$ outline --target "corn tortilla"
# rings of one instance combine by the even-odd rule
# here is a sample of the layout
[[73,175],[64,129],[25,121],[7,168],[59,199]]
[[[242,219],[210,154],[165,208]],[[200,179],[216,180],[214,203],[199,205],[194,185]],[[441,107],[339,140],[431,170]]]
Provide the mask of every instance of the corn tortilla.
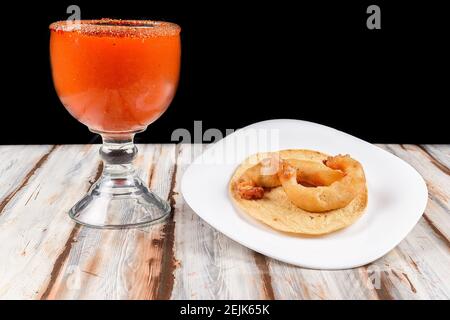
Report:
[[[229,186],[229,193],[234,204],[240,211],[273,228],[279,231],[305,235],[321,235],[333,232],[346,227],[352,224],[363,214],[368,202],[367,188],[350,202],[346,207],[322,213],[314,213],[308,212],[297,207],[290,201],[281,186],[266,190],[264,198],[257,200],[250,200],[242,199],[237,192],[236,187],[236,183],[244,172],[249,168],[270,155],[270,153],[259,153],[249,157],[237,168],[230,181]],[[321,162],[329,156],[320,152],[308,150],[292,150],[283,150],[278,152],[280,157],[286,159],[292,159],[309,160]]]

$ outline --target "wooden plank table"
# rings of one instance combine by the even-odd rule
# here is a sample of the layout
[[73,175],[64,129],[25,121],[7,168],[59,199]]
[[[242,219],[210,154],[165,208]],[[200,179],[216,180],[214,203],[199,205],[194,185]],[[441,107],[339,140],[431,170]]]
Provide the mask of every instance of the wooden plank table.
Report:
[[382,258],[369,265],[351,270],[335,271],[321,271],[299,268],[263,256],[238,244],[210,227],[190,209],[179,192],[180,181],[184,170],[195,155],[201,151],[202,145],[139,145],[137,164],[141,175],[158,194],[171,202],[173,209],[171,217],[163,224],[145,228],[115,231],[91,229],[77,225],[68,218],[67,211],[87,191],[101,171],[102,166],[98,154],[98,145],[0,146],[0,298],[5,299],[426,299],[450,299],[450,145],[381,145],[381,147],[407,161],[422,174],[429,188],[429,201],[423,217],[410,234],[393,250]]

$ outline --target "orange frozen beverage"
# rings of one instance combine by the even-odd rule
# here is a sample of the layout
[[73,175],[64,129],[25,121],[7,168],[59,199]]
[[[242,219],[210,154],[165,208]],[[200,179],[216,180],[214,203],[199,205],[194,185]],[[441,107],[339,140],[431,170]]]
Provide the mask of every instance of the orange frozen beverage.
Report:
[[71,23],[67,21],[54,23],[50,26],[51,32],[50,44],[52,72],[56,90],[63,104],[74,117],[94,131],[101,132],[121,132],[140,131],[159,117],[167,108],[175,93],[179,77],[180,57],[180,26],[166,22],[117,20],[103,19],[101,20],[85,20]]

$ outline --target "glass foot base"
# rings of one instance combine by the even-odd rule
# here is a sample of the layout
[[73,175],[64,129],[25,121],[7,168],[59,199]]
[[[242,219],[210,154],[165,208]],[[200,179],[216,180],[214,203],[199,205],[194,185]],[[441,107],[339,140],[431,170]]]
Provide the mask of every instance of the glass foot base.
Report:
[[92,187],[86,196],[79,201],[69,212],[69,216],[78,223],[90,227],[105,229],[115,229],[130,228],[144,226],[162,221],[170,214],[171,209],[169,203],[150,191],[137,176],[132,175],[126,177],[116,178],[108,176],[102,176]]

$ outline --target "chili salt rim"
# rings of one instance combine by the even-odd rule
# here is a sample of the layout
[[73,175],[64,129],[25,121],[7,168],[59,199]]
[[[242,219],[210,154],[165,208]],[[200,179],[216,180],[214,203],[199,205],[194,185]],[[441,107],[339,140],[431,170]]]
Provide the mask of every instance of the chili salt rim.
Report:
[[174,36],[180,34],[181,28],[177,24],[169,22],[148,20],[124,20],[104,18],[103,19],[64,21],[58,21],[50,24],[49,29],[56,32],[71,32],[83,34],[83,35],[121,37],[147,37],[170,36]]

